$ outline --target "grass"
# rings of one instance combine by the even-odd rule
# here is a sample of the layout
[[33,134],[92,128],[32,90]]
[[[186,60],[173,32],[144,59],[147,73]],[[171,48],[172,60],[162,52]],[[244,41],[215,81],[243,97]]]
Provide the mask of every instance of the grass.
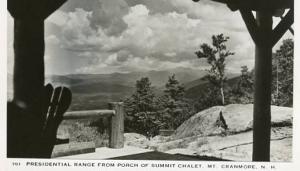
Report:
[[100,132],[98,127],[91,124],[92,122],[88,120],[73,120],[68,121],[63,121],[63,122],[60,126],[58,132],[58,137],[61,138],[68,138],[70,142],[71,143],[78,142],[76,143],[85,142],[93,142],[95,143],[95,147],[101,147],[108,146],[108,140],[109,136],[106,130]]

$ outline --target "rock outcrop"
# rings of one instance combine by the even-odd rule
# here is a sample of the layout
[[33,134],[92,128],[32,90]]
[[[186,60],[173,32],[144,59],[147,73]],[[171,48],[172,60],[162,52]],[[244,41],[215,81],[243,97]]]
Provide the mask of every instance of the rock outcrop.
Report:
[[[196,114],[179,126],[175,132],[172,136],[172,139],[181,139],[187,137],[199,135],[204,136],[220,135],[226,132],[228,134],[235,134],[251,130],[253,121],[253,105],[251,104],[244,105],[240,104],[231,104],[224,107],[222,106],[216,106],[200,112]],[[272,114],[271,118],[272,126],[292,126],[292,116],[293,110],[292,108],[284,107],[272,106],[271,108]],[[217,123],[220,123],[220,118],[224,118],[226,126],[226,130]],[[222,116],[219,115],[222,110]]]
[[[168,153],[175,154],[177,153],[184,154],[217,157],[229,160],[240,161],[251,161],[253,140],[252,138],[253,108],[252,104],[243,105],[239,104],[233,104],[225,106],[216,106],[200,112],[196,114],[186,121],[175,131],[173,135],[162,140],[162,139],[157,138],[150,141],[150,148]],[[291,161],[292,157],[292,119],[293,109],[285,107],[271,106],[272,115],[271,144],[271,161],[282,161],[284,162]]]

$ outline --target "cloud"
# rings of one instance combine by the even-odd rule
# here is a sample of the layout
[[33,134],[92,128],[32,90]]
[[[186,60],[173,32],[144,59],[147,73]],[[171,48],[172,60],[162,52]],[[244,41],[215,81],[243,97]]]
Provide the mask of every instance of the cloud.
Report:
[[[193,65],[199,61],[199,60],[175,62],[167,61],[162,61],[156,58],[152,58],[147,56],[143,58],[139,57],[133,57],[131,54],[125,62],[120,62],[117,58],[117,54],[111,54],[106,60],[96,64],[83,67],[76,69],[76,73],[92,73],[99,72],[103,73],[122,72],[140,72],[154,70],[162,70],[175,69],[179,67],[183,67],[190,66],[190,68],[195,69],[200,69],[199,66],[197,66]],[[207,68],[204,65],[201,69]]]
[[49,19],[48,17],[46,21],[50,23],[55,24],[55,25],[63,27],[67,21],[68,20],[68,16],[67,13],[64,12],[60,10],[56,10],[54,14],[50,15]]
[[13,21],[14,23],[12,16],[11,18],[10,14],[7,14],[7,31],[8,29],[7,36],[7,72],[11,74],[13,73],[14,60],[14,56],[12,55],[14,55],[13,44]]
[[239,72],[241,65],[247,65],[251,69],[254,65],[254,45],[238,12],[232,12],[224,5],[206,0],[194,3],[190,0],[110,0],[91,0],[87,1],[77,0],[71,0],[47,19],[46,24],[46,55],[51,56],[51,60],[47,61],[46,67],[56,67],[50,72],[65,73],[82,72],[86,73],[125,72],[147,70],[162,70],[179,66],[184,67],[197,68],[206,66],[205,61],[197,59],[194,53],[199,47],[201,43],[211,43],[211,35],[216,34],[223,33],[231,38],[228,42],[228,49],[235,52],[235,55],[228,58],[227,63],[227,69],[233,72]]
[[96,29],[97,29],[97,27],[101,26],[106,34],[111,35],[117,35],[121,33],[122,31],[126,29],[126,25],[122,20],[122,16],[128,13],[129,6],[125,0],[90,0],[86,1],[80,0],[72,0],[72,2],[68,2],[60,9],[66,13],[73,12],[75,8],[80,8],[86,11],[93,11],[93,15],[91,17],[91,26]]
[[163,55],[170,57],[173,57],[177,55],[175,52],[168,52]]
[[92,28],[91,29],[89,17],[90,19],[92,15],[92,12],[87,12],[80,8],[78,8],[73,12],[68,13],[68,18],[63,27],[62,32],[64,41],[66,44],[64,45],[68,47],[68,48],[72,47],[77,48],[84,47],[82,46],[88,47],[95,44],[98,40],[94,38],[95,32]]
[[[170,52],[182,52],[187,51],[192,49],[200,43],[199,39],[194,36],[199,33],[198,28],[202,20],[188,18],[186,14],[179,14],[175,12],[164,14],[150,14],[146,6],[142,5],[137,5],[132,7],[131,6],[129,13],[122,18],[128,26],[128,29],[124,31],[119,40],[119,41],[114,48],[118,50],[120,48],[126,48],[130,50],[135,56],[152,56],[156,54],[162,54]],[[159,56],[160,59],[164,56]]]
[[[73,0],[66,3],[46,20],[46,30],[45,34],[46,50],[45,54],[46,58],[46,73],[58,74],[79,73],[100,73],[123,72],[150,70],[163,70],[176,67],[203,68],[207,67],[205,60],[201,60],[197,59],[194,53],[199,47],[201,43],[211,43],[211,35],[216,34],[223,33],[231,38],[228,42],[228,48],[236,54],[228,58],[226,67],[229,72],[239,72],[242,65],[247,65],[251,69],[254,65],[254,44],[246,29],[239,12],[231,12],[225,5],[207,0],[203,0],[198,3],[194,3],[190,0],[90,0],[86,1],[80,0]],[[12,73],[13,67],[13,20],[9,15],[8,20],[8,42],[8,70]],[[283,38],[292,38],[292,34],[288,33]],[[274,25],[280,20],[275,18]],[[274,51],[277,49],[280,43],[275,46]]]
[[[118,69],[129,71],[131,67],[134,70],[138,70],[132,63],[143,67],[142,62],[148,63],[142,68],[147,69],[162,69],[171,65],[178,66],[187,67],[204,66],[198,62],[195,62],[196,57],[194,53],[199,47],[200,43],[210,43],[212,34],[224,33],[230,36],[229,48],[236,52],[237,57],[247,59],[252,46],[249,42],[250,37],[241,23],[237,24],[231,24],[232,20],[224,20],[231,17],[223,15],[223,20],[217,17],[222,17],[220,14],[213,15],[214,8],[220,8],[223,13],[222,5],[214,7],[211,3],[196,4],[185,1],[172,0],[174,1],[161,0],[163,4],[160,11],[158,2],[148,1],[141,1],[142,4],[129,3],[128,1],[120,0],[116,1],[98,1],[98,8],[76,8],[72,11],[60,11],[49,19],[49,22],[54,24],[60,28],[56,33],[57,40],[50,34],[47,41],[60,43],[60,47],[66,51],[76,52],[75,57],[85,58],[87,64],[92,66],[82,66],[84,71],[103,72],[100,66],[113,71]],[[119,28],[120,23],[125,26],[118,31],[118,34],[112,34],[115,28]],[[112,12],[121,8],[123,12]],[[111,15],[112,21],[108,20],[107,15]],[[60,18],[57,22],[54,18]],[[95,67],[95,69],[90,68]]]
[[60,41],[55,35],[50,35],[45,38],[46,43],[54,44],[57,45],[61,42]]

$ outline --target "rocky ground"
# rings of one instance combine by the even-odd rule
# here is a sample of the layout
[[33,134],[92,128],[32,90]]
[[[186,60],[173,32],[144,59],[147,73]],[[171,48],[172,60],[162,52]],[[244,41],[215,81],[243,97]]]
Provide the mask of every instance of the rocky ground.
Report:
[[[210,156],[237,161],[251,161],[252,149],[252,121],[253,105],[232,104],[225,106],[216,106],[200,112],[196,114],[182,124],[174,133],[174,134],[168,137],[157,136],[149,140],[144,136],[134,133],[125,133],[126,145],[133,146],[161,151],[166,153],[177,154],[177,153],[191,155]],[[272,106],[272,122],[271,145],[271,161],[282,161],[287,162],[292,160],[292,118],[293,110],[292,108]]]

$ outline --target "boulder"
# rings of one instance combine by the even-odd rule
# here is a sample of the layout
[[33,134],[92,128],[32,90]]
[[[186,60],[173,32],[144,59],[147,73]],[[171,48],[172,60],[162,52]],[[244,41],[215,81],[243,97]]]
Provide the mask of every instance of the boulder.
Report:
[[125,145],[137,147],[142,148],[148,148],[149,144],[149,140],[146,137],[146,136],[136,133],[126,133],[124,134],[125,140]]
[[[179,126],[176,130],[172,136],[172,139],[179,139],[192,136],[207,136],[227,134],[234,134],[251,130],[253,122],[253,104],[231,104],[226,106],[216,106],[200,112],[196,114]],[[291,108],[285,107],[271,106],[271,110],[272,114],[271,118],[272,126],[292,126],[292,119],[293,109]]]

